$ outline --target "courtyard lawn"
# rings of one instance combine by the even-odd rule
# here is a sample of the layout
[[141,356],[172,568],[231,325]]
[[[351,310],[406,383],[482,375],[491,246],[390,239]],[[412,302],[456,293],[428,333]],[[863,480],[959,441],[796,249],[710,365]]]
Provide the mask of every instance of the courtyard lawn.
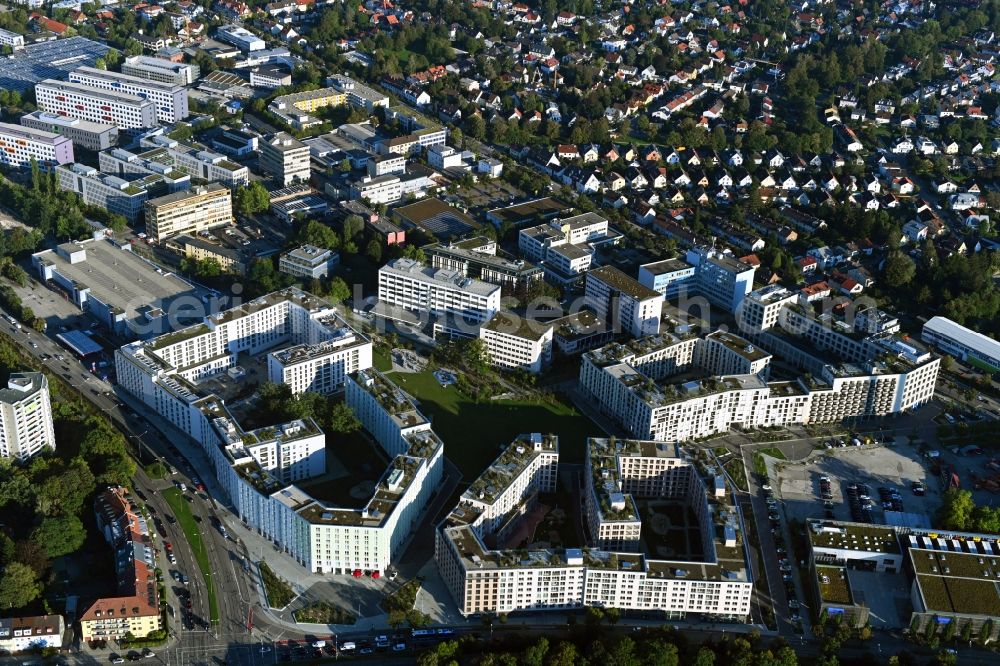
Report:
[[389,350],[383,346],[375,346],[373,349],[373,364],[376,369],[382,372],[387,372],[392,370],[392,362]]
[[161,494],[173,510],[175,518],[181,526],[190,545],[203,577],[208,591],[208,597],[210,622],[216,625],[219,621],[219,615],[215,591],[211,574],[211,569],[206,550],[200,533],[199,524],[195,520],[190,508],[178,488],[172,487],[161,492]]
[[560,458],[563,463],[582,463],[586,437],[603,436],[603,431],[592,421],[566,402],[537,402],[529,400],[501,400],[476,403],[452,386],[442,387],[429,369],[419,373],[394,373],[390,378],[420,402],[420,410],[433,421],[434,430],[445,443],[445,454],[461,471],[466,479],[475,479],[518,434],[534,432],[551,433],[560,437]]

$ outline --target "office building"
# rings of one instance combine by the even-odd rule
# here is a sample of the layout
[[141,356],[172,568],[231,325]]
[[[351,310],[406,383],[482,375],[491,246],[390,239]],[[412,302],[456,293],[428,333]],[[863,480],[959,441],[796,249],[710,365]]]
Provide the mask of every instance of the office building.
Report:
[[233,220],[232,209],[232,195],[229,189],[219,183],[211,183],[205,186],[201,186],[149,200],[145,206],[145,226],[147,235],[156,242],[184,233],[190,234],[231,224]]
[[221,183],[232,189],[247,186],[250,180],[248,167],[233,162],[223,155],[209,150],[201,144],[180,142],[169,137],[160,130],[140,138],[140,147],[161,151],[163,161],[201,181]]
[[477,236],[466,240],[444,243],[436,243],[424,247],[425,254],[430,260],[433,268],[457,271],[464,276],[499,285],[503,288],[505,293],[514,293],[525,289],[537,280],[543,279],[543,271],[540,267],[524,260],[515,260],[498,256],[496,242],[484,236]]
[[270,210],[278,220],[290,225],[296,220],[302,218],[324,216],[329,210],[329,201],[309,185],[299,183],[270,192]]
[[479,337],[484,342],[492,364],[500,368],[512,370],[521,369],[531,373],[541,373],[552,361],[553,329],[551,324],[540,322],[506,312],[499,312],[479,329]]
[[146,151],[140,154],[134,154],[122,148],[114,148],[98,154],[99,169],[101,173],[126,179],[137,179],[148,176],[158,176],[162,178],[168,192],[176,192],[189,189],[191,185],[191,179],[188,174],[174,168],[173,161],[163,149],[157,149]]
[[677,298],[683,288],[692,289],[695,275],[695,267],[679,259],[667,259],[639,266],[638,280],[641,284],[660,293],[664,299],[672,299]]
[[34,161],[42,170],[48,170],[60,164],[72,163],[74,158],[72,141],[68,138],[48,131],[0,122],[0,165],[16,169],[29,168]]
[[62,615],[46,615],[39,616],[0,618],[0,652],[7,653],[14,653],[32,650],[43,650],[47,648],[60,649],[63,645],[63,635],[65,631],[65,624]]
[[594,250],[602,244],[616,242],[617,235],[609,231],[608,220],[595,213],[585,213],[567,218],[557,218],[543,224],[522,229],[518,236],[519,252],[530,261],[540,263],[544,270],[546,278],[558,285],[565,286],[576,283],[591,266]]
[[200,69],[198,65],[178,62],[166,59],[140,55],[126,58],[121,67],[122,73],[130,76],[168,84],[181,86],[192,85],[200,76]]
[[276,182],[285,187],[297,182],[308,182],[310,178],[310,154],[309,147],[285,132],[279,132],[259,143],[260,156],[259,163],[260,169],[272,175]]
[[162,628],[157,576],[156,552],[148,518],[142,514],[128,489],[114,486],[97,495],[94,507],[98,528],[114,551],[114,565],[118,582],[118,596],[98,598],[80,615],[81,637],[83,641],[112,641],[121,639],[128,635],[141,639]]
[[244,274],[250,262],[255,255],[251,252],[245,252],[217,240],[212,240],[199,236],[181,234],[165,241],[165,247],[183,256],[200,261],[211,259],[218,263],[222,271],[238,274]]
[[245,52],[250,52],[265,49],[266,45],[263,39],[258,37],[248,30],[237,24],[230,24],[232,25],[218,27],[216,31],[216,38],[222,41],[233,45]]
[[935,346],[963,362],[991,373],[1000,372],[1000,344],[992,338],[962,326],[951,320],[941,316],[934,316],[924,324],[921,337],[924,342]]
[[237,158],[244,157],[251,155],[258,150],[258,136],[240,130],[224,129],[210,139],[211,144],[214,149],[228,156]]
[[327,277],[332,269],[339,264],[339,254],[325,248],[321,248],[310,245],[303,245],[281,255],[279,259],[279,271],[297,277],[305,279],[318,279]]
[[112,124],[95,122],[41,111],[35,111],[21,117],[20,122],[22,126],[38,130],[42,130],[63,136],[69,139],[76,145],[89,150],[98,151],[110,149],[118,144],[118,127]]
[[730,254],[724,253],[713,248],[698,247],[688,250],[685,258],[687,263],[695,267],[694,284],[698,294],[704,297],[712,304],[724,308],[727,312],[736,313],[743,300],[752,289],[755,267],[738,260]]
[[292,69],[282,64],[274,63],[276,64],[264,64],[250,68],[250,86],[257,88],[273,89],[291,85],[292,81]]
[[404,258],[399,258],[381,267],[378,273],[378,296],[380,303],[421,315],[458,319],[478,324],[490,320],[500,309],[500,287],[464,276],[455,271],[427,267],[419,262]]
[[555,347],[561,354],[570,356],[603,346],[609,342],[615,337],[615,333],[608,324],[589,310],[580,310],[549,322],[553,326]]
[[124,217],[131,222],[138,220],[144,212],[146,202],[152,195],[157,196],[167,191],[168,187],[162,176],[158,174],[130,180],[126,180],[117,176],[102,174],[92,167],[76,163],[57,166],[55,170],[58,184],[61,189],[78,193],[86,204],[98,206],[110,212]]
[[151,101],[129,93],[105,90],[72,82],[66,82],[47,79],[38,83],[35,88],[36,101],[39,108],[47,112],[93,122],[113,124],[121,130],[154,127],[157,123],[157,106]]
[[[442,577],[463,615],[508,613],[519,611],[564,611],[590,606],[663,612],[670,618],[711,616],[722,620],[747,621],[754,582],[745,547],[743,518],[722,477],[703,479],[687,455],[668,445],[649,441],[588,439],[584,499],[591,529],[591,547],[515,550],[516,544],[506,543],[523,514],[531,509],[534,496],[555,482],[555,465],[543,448],[548,438],[522,435],[467,491],[436,533],[435,559]],[[681,553],[667,545],[661,527],[641,521],[649,503],[681,505],[695,514],[700,547]],[[496,508],[485,502],[496,497],[506,500]]]
[[80,67],[70,73],[69,81],[98,89],[126,93],[148,100],[155,105],[157,119],[166,123],[174,123],[189,117],[187,88],[183,85],[162,82],[91,67]]
[[659,292],[644,286],[618,269],[612,266],[603,266],[586,272],[585,295],[585,305],[593,309],[600,318],[610,323],[613,330],[627,332],[636,338],[655,334],[659,331],[663,300]]
[[11,373],[6,389],[0,390],[0,458],[22,464],[35,455],[48,449],[53,451],[56,446],[47,378],[41,372]]
[[[593,399],[596,406],[623,426],[631,436],[670,442],[701,438],[726,432],[733,426],[746,428],[840,422],[847,418],[883,416],[908,410],[932,400],[940,360],[927,353],[910,353],[895,340],[882,341],[879,352],[865,364],[825,365],[817,376],[805,375],[794,381],[766,382],[768,355],[746,341],[726,332],[702,339],[688,333],[683,337],[663,333],[624,344],[613,344],[584,354],[580,377],[580,391]],[[675,376],[693,371],[702,372],[704,379],[672,380]],[[720,373],[743,369],[757,373],[726,375]]]
[[405,173],[407,160],[405,156],[392,154],[394,155],[377,155],[369,158],[366,166],[369,176],[378,177],[388,175]]

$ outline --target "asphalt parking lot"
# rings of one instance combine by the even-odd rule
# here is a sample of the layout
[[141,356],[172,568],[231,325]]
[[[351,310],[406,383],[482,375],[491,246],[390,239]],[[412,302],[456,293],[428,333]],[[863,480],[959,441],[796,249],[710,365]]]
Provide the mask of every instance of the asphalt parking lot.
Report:
[[[899,442],[893,447],[877,446],[853,447],[829,450],[805,463],[791,463],[783,465],[775,486],[778,498],[783,503],[786,517],[804,521],[808,519],[830,517],[837,520],[851,521],[857,519],[851,513],[849,484],[865,484],[872,501],[871,518],[876,523],[885,522],[885,514],[879,489],[886,489],[888,502],[893,490],[897,493],[904,513],[916,515],[906,517],[910,521],[925,521],[929,527],[932,515],[940,503],[940,483],[931,474],[928,466],[915,446]],[[822,477],[829,477],[829,502],[824,506],[821,484]],[[925,486],[925,494],[919,497],[912,492],[911,484],[916,481]]]

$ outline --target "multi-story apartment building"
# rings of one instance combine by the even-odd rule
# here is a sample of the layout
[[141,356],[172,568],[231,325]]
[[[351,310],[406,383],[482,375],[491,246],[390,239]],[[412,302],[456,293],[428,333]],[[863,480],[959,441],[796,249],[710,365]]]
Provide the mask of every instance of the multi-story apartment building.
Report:
[[369,176],[376,177],[401,173],[405,173],[407,160],[405,156],[392,154],[393,155],[380,155],[369,157],[366,166]]
[[[719,434],[734,426],[749,428],[797,424],[837,422],[847,418],[895,414],[932,400],[940,360],[925,352],[912,353],[906,345],[894,340],[883,341],[877,358],[864,365],[827,365],[818,376],[806,376],[791,382],[765,382],[761,366],[767,357],[754,350],[746,353],[743,340],[727,346],[717,336],[710,342],[692,337],[684,340],[664,334],[625,345],[615,344],[584,354],[580,377],[581,391],[592,398],[602,411],[623,425],[632,436],[663,441],[679,441]],[[713,377],[673,384],[669,378],[693,365],[711,373],[741,367],[749,369],[760,368],[757,373]],[[712,363],[714,367],[701,367],[700,362]]]
[[156,105],[151,101],[133,94],[116,91],[104,90],[77,83],[47,79],[35,84],[36,105],[44,111],[60,115],[98,123],[110,123],[122,130],[153,127],[157,124],[157,114]]
[[702,338],[696,349],[696,364],[714,375],[759,375],[766,380],[769,374],[769,366],[772,356],[739,336],[723,331],[716,331]]
[[695,267],[680,259],[673,258],[645,264],[639,267],[638,279],[641,284],[658,292],[666,299],[677,298],[683,288],[693,289],[695,279]]
[[95,500],[95,511],[98,527],[114,551],[114,561],[119,587],[117,596],[97,599],[80,617],[82,641],[117,640],[129,634],[137,638],[144,638],[162,627],[156,569],[155,552],[147,518],[140,513],[127,488],[113,487],[99,494]]
[[505,369],[522,369],[532,373],[541,373],[552,361],[553,325],[540,322],[509,313],[499,312],[480,327],[479,336],[484,343],[493,365]]
[[559,284],[569,284],[578,280],[581,274],[590,268],[594,247],[600,243],[612,241],[616,237],[610,234],[608,220],[595,213],[585,213],[568,218],[552,220],[544,224],[523,229],[519,233],[518,240],[520,253],[531,261],[541,263],[546,275],[550,280]]
[[496,243],[483,235],[474,238],[445,244],[437,243],[423,247],[434,268],[457,271],[464,276],[500,285],[506,293],[512,293],[526,288],[535,281],[543,278],[543,268],[523,260],[512,260],[497,256]]
[[585,295],[585,305],[593,309],[598,316],[611,323],[613,329],[625,331],[636,337],[655,334],[659,331],[663,300],[659,292],[644,286],[618,269],[612,266],[604,266],[586,272]]
[[376,107],[389,108],[389,96],[361,83],[343,74],[328,77],[327,84],[347,94],[347,101],[351,106],[363,109],[369,114],[373,113]]
[[232,195],[229,189],[217,182],[170,194],[147,201],[145,207],[145,221],[146,233],[154,240],[158,242],[183,233],[189,234],[231,224],[233,219],[232,210]]
[[197,64],[181,63],[166,59],[140,55],[126,58],[121,67],[122,73],[130,76],[178,86],[192,85],[200,76],[200,68]]
[[278,132],[259,143],[260,156],[259,161],[260,168],[271,175],[283,188],[297,182],[308,182],[310,178],[310,151],[309,147],[285,132]]
[[62,648],[65,625],[62,615],[45,615],[40,616],[0,618],[0,652],[7,653],[15,653],[30,650],[38,650],[48,648]]
[[488,321],[500,310],[500,286],[465,277],[456,271],[426,267],[419,262],[404,258],[399,258],[381,267],[378,273],[378,298],[381,303],[415,313],[441,317],[461,319],[477,324]]
[[[274,542],[311,572],[378,576],[387,570],[431,494],[439,486],[443,464],[443,445],[424,418],[393,384],[371,369],[371,343],[351,329],[333,307],[304,292],[288,288],[208,318],[201,325],[121,348],[116,355],[119,384],[201,444],[238,518]],[[216,375],[232,368],[238,353],[267,354],[270,380],[287,382],[295,394],[305,391],[333,392],[348,384],[347,401],[391,459],[371,498],[361,509],[329,505],[290,483],[322,471],[326,463],[321,456],[323,435],[310,419],[253,431],[242,430],[218,396],[201,394],[192,380]]]
[[35,111],[20,117],[20,123],[25,127],[45,131],[60,135],[70,139],[73,143],[89,150],[98,151],[110,149],[118,144],[118,127],[112,124],[95,122],[41,111]]
[[319,89],[283,95],[275,98],[268,107],[269,111],[279,117],[287,124],[298,129],[303,129],[323,122],[311,114],[322,108],[344,106],[347,102],[347,94],[335,88],[323,88]]
[[97,169],[81,164],[73,163],[56,167],[55,171],[60,189],[77,192],[86,203],[97,206],[116,214],[121,215],[131,222],[138,220],[144,212],[146,203],[150,197],[167,192],[168,184],[160,174],[152,175],[134,180],[128,180],[115,176],[101,174]]
[[279,261],[279,271],[297,277],[309,279],[318,279],[327,276],[332,269],[339,263],[339,254],[331,250],[310,245],[303,245],[280,255]]
[[59,165],[74,162],[73,144],[70,139],[53,132],[0,122],[0,165],[18,169],[28,168],[34,161],[44,171]]
[[399,175],[385,175],[375,177],[367,176],[352,183],[350,193],[351,199],[366,201],[369,205],[390,204],[400,201],[403,196],[403,182]]
[[167,83],[91,67],[80,67],[69,74],[69,81],[94,88],[125,93],[149,100],[155,106],[157,118],[165,123],[173,123],[189,117],[187,88],[183,85]]
[[43,373],[29,372],[10,374],[6,389],[0,390],[0,458],[19,463],[23,463],[33,456],[45,450],[54,450],[56,446],[47,378]]
[[797,294],[780,285],[769,285],[747,295],[736,312],[740,329],[750,334],[757,333],[775,328],[779,325],[785,307],[798,301]]
[[[591,532],[591,549],[573,548],[519,551],[505,549],[502,544],[489,548],[487,541],[502,541],[494,531],[517,517],[528,497],[511,493],[514,500],[506,516],[490,521],[484,520],[485,512],[465,497],[437,530],[435,557],[442,577],[464,615],[535,610],[565,610],[591,606],[666,612],[669,617],[682,618],[689,614],[744,621],[749,615],[753,581],[745,548],[739,538],[744,529],[740,513],[721,477],[712,480],[711,494],[691,463],[654,442],[590,440],[586,493],[598,517],[597,528]],[[632,532],[617,532],[612,526],[616,517],[641,516],[638,498],[650,498],[657,503],[678,502],[694,510],[701,536],[702,551],[662,556],[662,526],[646,526],[651,534],[644,537],[650,553],[615,552],[599,545],[601,534],[607,544],[636,545],[642,525],[638,521],[628,527]],[[623,495],[621,514],[615,513],[609,502]],[[504,473],[521,468],[517,461],[507,461],[502,467]],[[489,471],[480,479],[490,485]]]
[[696,247],[688,251],[685,258],[687,263],[695,267],[694,285],[698,293],[704,297],[712,304],[723,308],[729,312],[737,312],[743,299],[752,291],[755,267],[740,261],[731,255],[712,248]]
[[175,140],[161,133],[140,137],[140,146],[163,151],[164,157],[169,159],[175,168],[203,181],[222,183],[231,188],[242,187],[249,185],[249,168],[233,162],[223,155],[211,151],[199,144],[187,144]]

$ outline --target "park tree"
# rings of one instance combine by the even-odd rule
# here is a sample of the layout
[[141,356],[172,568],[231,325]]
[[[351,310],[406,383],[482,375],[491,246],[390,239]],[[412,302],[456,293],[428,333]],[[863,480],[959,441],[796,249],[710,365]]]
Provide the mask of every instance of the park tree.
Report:
[[885,259],[884,275],[887,285],[892,288],[898,288],[907,284],[914,278],[916,271],[916,266],[912,259],[900,251],[896,250],[890,252]]
[[51,558],[55,558],[75,552],[82,546],[86,538],[86,532],[80,519],[73,515],[44,518],[41,524],[32,534],[32,540],[42,545],[47,554]]
[[301,225],[296,235],[296,242],[303,244],[307,244],[326,249],[335,250],[340,247],[340,239],[334,230],[329,226],[317,220],[309,220]]
[[330,282],[327,290],[328,298],[337,303],[342,303],[351,297],[351,290],[347,283],[340,277],[334,277]]
[[355,241],[364,229],[364,221],[359,215],[353,214],[348,216],[344,219],[343,226],[344,241],[349,240]]
[[376,264],[380,264],[382,260],[382,246],[380,242],[377,238],[373,238],[368,244],[366,250],[366,254],[371,261]]
[[268,191],[260,181],[254,181],[248,186],[236,189],[233,202],[234,208],[238,214],[246,216],[266,211],[270,205],[270,195]]
[[41,587],[38,582],[36,573],[28,566],[20,562],[11,562],[4,567],[3,575],[0,579],[0,607],[9,609],[19,609],[26,606],[38,597],[41,592]]

